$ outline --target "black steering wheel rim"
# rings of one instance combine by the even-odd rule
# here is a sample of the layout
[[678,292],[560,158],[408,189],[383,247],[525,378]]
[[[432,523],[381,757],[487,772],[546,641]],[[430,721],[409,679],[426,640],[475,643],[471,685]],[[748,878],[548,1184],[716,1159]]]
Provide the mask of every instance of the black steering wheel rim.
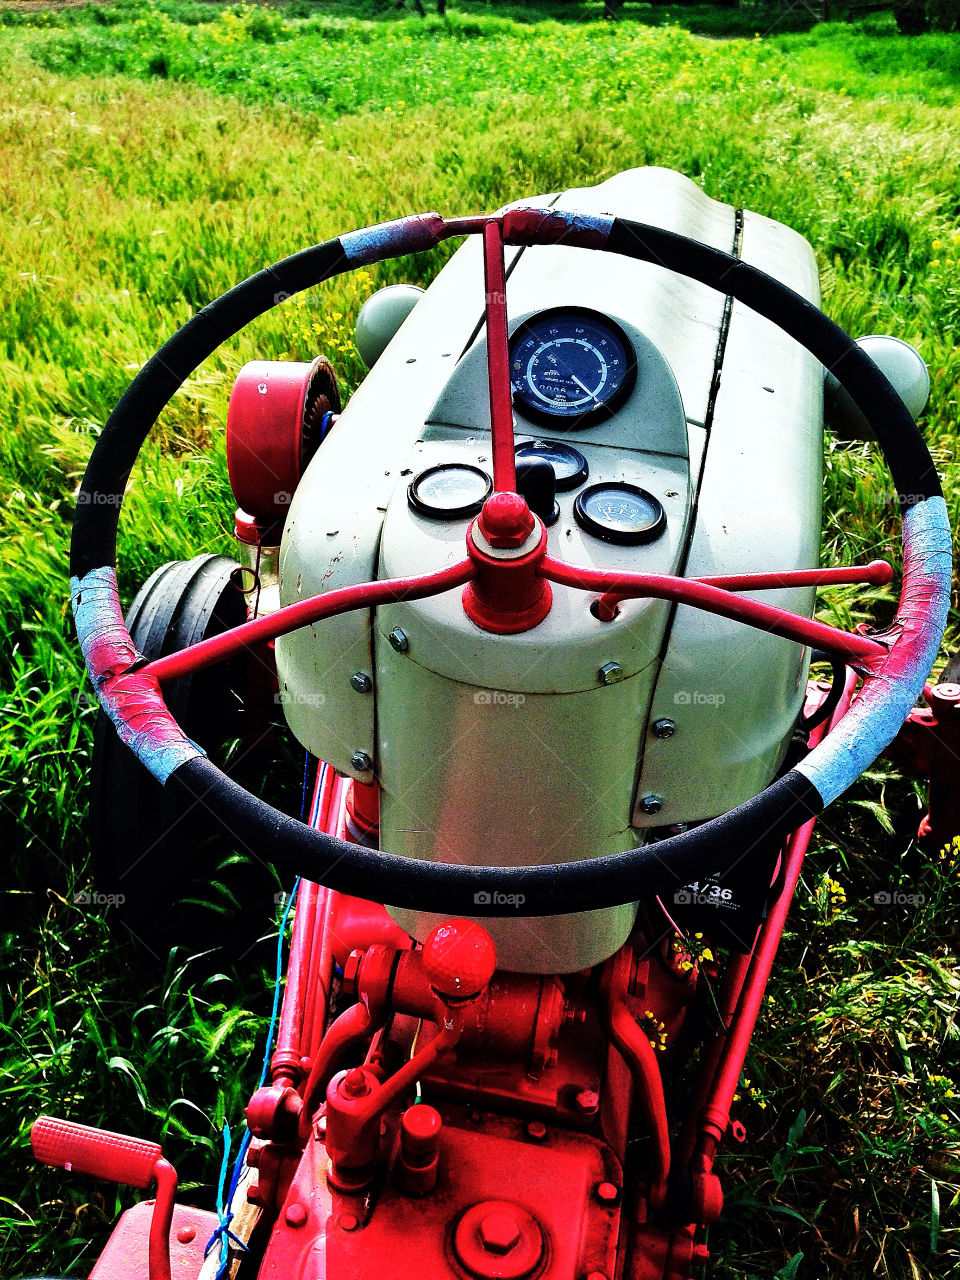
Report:
[[455,915],[495,916],[494,895],[517,894],[524,916],[563,914],[617,905],[688,883],[707,864],[720,871],[753,848],[781,840],[842,794],[894,736],[921,689],[939,648],[949,604],[951,562],[949,532],[939,478],[916,424],[893,387],[852,338],[788,286],[727,254],[660,228],[607,216],[589,217],[540,208],[519,208],[502,215],[504,240],[515,245],[561,243],[612,252],[660,265],[728,295],[779,325],[833,372],[870,423],[890,468],[904,515],[903,588],[895,627],[899,633],[888,657],[835,730],[799,764],[749,801],[693,830],[636,849],[579,862],[518,867],[468,866],[421,862],[338,840],[273,809],[220,772],[171,720],[155,683],[136,675],[141,661],[126,630],[115,585],[116,536],[123,491],[141,446],[162,410],[190,374],[222,344],[258,316],[292,295],[353,268],[432,247],[466,228],[433,212],[375,226],[308,248],[257,273],[201,310],[165,343],[132,381],[97,441],[80,489],[71,545],[71,592],[77,628],[91,680],[120,735],[159,780],[206,808],[247,851],[330,888],[400,906]]

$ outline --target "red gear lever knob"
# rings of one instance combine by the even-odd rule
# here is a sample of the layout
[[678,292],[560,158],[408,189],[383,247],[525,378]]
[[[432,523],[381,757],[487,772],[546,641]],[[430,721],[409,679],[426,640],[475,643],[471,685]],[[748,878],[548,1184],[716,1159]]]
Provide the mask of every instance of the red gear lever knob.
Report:
[[479,923],[463,920],[455,920],[437,925],[423,943],[423,968],[433,988],[441,998],[468,999],[475,997],[488,985],[496,969],[496,952],[493,940]]

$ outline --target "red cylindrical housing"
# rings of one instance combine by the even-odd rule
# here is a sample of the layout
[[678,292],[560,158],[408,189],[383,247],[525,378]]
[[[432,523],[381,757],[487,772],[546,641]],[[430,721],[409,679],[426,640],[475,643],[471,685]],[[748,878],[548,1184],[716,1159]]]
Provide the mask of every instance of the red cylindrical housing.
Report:
[[[513,634],[533,628],[548,615],[552,603],[552,589],[538,571],[547,547],[546,529],[534,516],[529,537],[516,550],[506,545],[496,549],[484,534],[483,512],[467,531],[467,547],[476,574],[463,590],[463,604],[466,614],[478,627],[495,634]],[[493,526],[493,536],[504,545],[507,536],[498,520]],[[493,494],[487,505],[499,498],[517,496]]]
[[325,413],[339,411],[339,399],[332,367],[323,356],[310,363],[282,361],[249,361],[239,372],[230,398],[227,422],[227,462],[231,486],[240,506],[261,521],[283,520],[307,463],[320,442],[320,423]]
[[428,1195],[436,1186],[442,1126],[441,1116],[435,1108],[426,1104],[415,1104],[405,1111],[401,1120],[399,1158],[395,1170],[396,1180],[403,1190],[412,1195]]

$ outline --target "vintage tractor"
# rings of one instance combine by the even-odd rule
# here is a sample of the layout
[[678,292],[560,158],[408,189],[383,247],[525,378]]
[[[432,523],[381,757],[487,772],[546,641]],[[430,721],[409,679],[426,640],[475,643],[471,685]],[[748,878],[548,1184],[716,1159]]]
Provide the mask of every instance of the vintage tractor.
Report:
[[[723,1209],[715,1158],[724,1139],[743,1137],[730,1109],[815,820],[894,739],[921,694],[942,640],[951,586],[950,536],[937,473],[912,417],[927,397],[923,362],[895,338],[856,343],[818,310],[818,278],[809,244],[782,224],[711,200],[690,180],[664,169],[643,169],[479,217],[406,216],[314,246],[261,271],[199,312],[140,370],[99,438],[83,482],[72,544],[72,603],[89,675],[116,733],[99,737],[97,832],[122,877],[125,825],[143,804],[203,809],[248,853],[300,878],[273,1056],[246,1109],[248,1131],[217,1213],[176,1202],[176,1176],[154,1143],[43,1117],[32,1132],[39,1160],[157,1192],[122,1217],[91,1275],[98,1280],[687,1280],[709,1261],[702,1234]],[[372,371],[342,411],[330,364],[253,362],[240,371],[229,406],[227,449],[245,565],[211,556],[157,570],[124,621],[114,570],[119,503],[142,442],[173,393],[220,344],[279,301],[350,269],[431,248],[451,237],[467,239],[425,292],[395,285],[366,302],[357,341]],[[819,568],[825,374],[828,405],[842,431],[872,431],[891,470],[904,521],[901,602],[888,629],[845,632],[813,619],[818,586],[891,581],[889,564]],[[318,764],[308,820],[283,816],[216,768],[192,735],[218,736],[229,664],[249,701],[278,699],[293,734]],[[107,791],[122,744],[136,777]],[[807,682],[811,658],[829,663],[833,679]]]

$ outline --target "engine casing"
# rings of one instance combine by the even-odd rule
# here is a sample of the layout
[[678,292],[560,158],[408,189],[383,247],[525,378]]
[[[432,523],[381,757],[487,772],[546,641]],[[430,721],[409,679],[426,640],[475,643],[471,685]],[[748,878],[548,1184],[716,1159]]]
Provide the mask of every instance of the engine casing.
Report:
[[[460,592],[331,619],[276,642],[285,716],[301,743],[344,773],[381,784],[381,847],[410,858],[493,865],[545,864],[601,856],[644,842],[650,828],[711,818],[754,794],[770,781],[782,758],[802,702],[808,655],[793,643],[699,611],[652,600],[625,602],[614,622],[601,622],[590,612],[590,594],[556,586],[552,611],[538,627],[519,635],[497,636],[475,627],[462,610]],[[572,517],[576,491],[559,494],[560,519],[549,528],[548,552],[575,565],[698,576],[807,567],[818,564],[822,483],[822,366],[769,322],[710,289],[649,264],[558,245],[507,251],[510,330],[534,314],[559,306],[589,308],[615,320],[637,350],[638,376],[631,394],[610,418],[593,426],[542,425],[516,414],[517,438],[544,437],[571,442],[588,459],[590,481],[629,480],[658,497],[668,517],[664,535],[646,546],[616,546],[591,537]],[[415,307],[346,408],[297,488],[285,527],[280,566],[281,603],[366,580],[429,572],[464,559],[468,520],[440,521],[419,515],[407,502],[408,484],[426,466],[460,460],[490,470],[481,255],[476,239],[459,249]],[[545,198],[560,208],[647,220],[739,256],[819,302],[816,266],[808,243],[785,226],[709,199],[694,183],[666,169],[638,169],[591,188]],[[542,919],[523,917],[523,903],[505,900],[503,916],[486,922],[506,970],[560,973],[586,968],[614,953],[630,932],[635,906]],[[765,591],[763,600],[811,616],[813,589]],[[395,919],[421,940],[437,920],[426,913],[395,910]],[[671,736],[656,737],[649,726],[660,719],[674,722]],[[615,662],[623,676],[604,685],[598,673]],[[389,640],[398,628],[407,642],[400,652]]]

